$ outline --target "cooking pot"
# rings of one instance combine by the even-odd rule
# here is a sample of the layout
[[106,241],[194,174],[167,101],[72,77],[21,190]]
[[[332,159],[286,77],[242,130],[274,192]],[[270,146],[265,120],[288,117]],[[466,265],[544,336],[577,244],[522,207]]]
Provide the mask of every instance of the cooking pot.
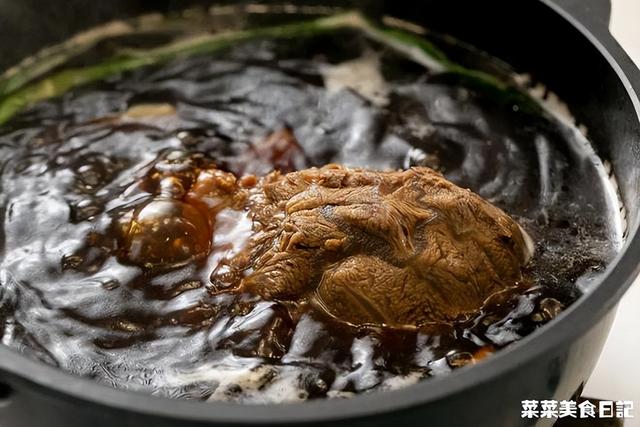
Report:
[[[578,124],[585,125],[598,154],[610,163],[620,190],[627,224],[626,243],[596,285],[549,324],[479,364],[396,391],[365,394],[348,399],[316,400],[303,403],[256,406],[174,400],[139,393],[113,389],[84,378],[80,378],[39,362],[0,345],[0,425],[4,427],[151,426],[307,425],[364,426],[410,425],[491,427],[552,424],[553,420],[521,419],[521,400],[569,399],[578,395],[596,363],[614,317],[616,305],[640,270],[640,237],[638,233],[640,214],[640,73],[608,31],[609,0],[489,0],[355,1],[322,1],[326,4],[363,8],[368,14],[389,15],[411,21],[470,43],[512,65],[516,70],[529,73],[568,104]],[[0,71],[45,46],[55,44],[84,29],[112,20],[154,11],[165,12],[208,2],[157,0],[112,0],[104,3],[87,0],[0,0]]]

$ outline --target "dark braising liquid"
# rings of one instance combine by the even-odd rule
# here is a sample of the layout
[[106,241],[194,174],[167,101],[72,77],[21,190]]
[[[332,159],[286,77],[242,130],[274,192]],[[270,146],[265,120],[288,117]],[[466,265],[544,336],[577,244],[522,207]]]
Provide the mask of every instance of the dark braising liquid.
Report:
[[[621,240],[615,193],[602,164],[578,131],[553,120],[520,113],[450,79],[435,75],[349,30],[298,42],[267,40],[246,42],[216,54],[175,61],[162,66],[145,68],[75,90],[56,100],[38,103],[0,129],[0,246],[0,336],[3,344],[57,367],[119,388],[138,389],[172,397],[267,402],[298,400],[396,388],[476,362],[543,325],[580,296],[614,254]],[[535,255],[528,269],[536,285],[502,305],[486,307],[478,316],[430,331],[406,331],[351,328],[311,311],[293,325],[281,303],[222,293],[212,294],[211,274],[221,253],[250,233],[246,218],[228,217],[207,259],[171,269],[147,270],[118,260],[113,218],[145,199],[122,195],[159,160],[178,152],[206,156],[227,172],[269,172],[264,156],[247,156],[255,143],[288,126],[304,151],[305,167],[335,163],[379,169],[396,169],[419,165],[434,167],[458,185],[472,189],[513,216],[535,241]]]

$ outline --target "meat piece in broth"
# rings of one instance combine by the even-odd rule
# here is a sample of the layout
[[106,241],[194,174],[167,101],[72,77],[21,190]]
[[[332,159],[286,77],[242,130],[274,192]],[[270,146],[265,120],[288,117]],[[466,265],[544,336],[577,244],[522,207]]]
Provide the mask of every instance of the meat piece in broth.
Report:
[[530,241],[518,224],[505,213],[470,191],[456,186],[431,169],[419,168],[395,172],[376,172],[330,165],[319,169],[310,169],[281,176],[275,173],[265,179],[261,189],[266,207],[277,206],[282,213],[277,222],[260,224],[262,230],[254,241],[252,263],[253,272],[242,281],[242,288],[271,299],[308,300],[333,317],[355,325],[419,326],[426,323],[447,321],[478,311],[489,296],[512,288],[523,280],[522,271],[532,252]]
[[[247,292],[269,300],[287,301],[298,307],[313,307],[340,321],[355,325],[374,325],[394,327],[415,327],[434,322],[447,322],[477,312],[491,295],[512,290],[523,281],[522,269],[533,251],[529,239],[516,222],[501,210],[470,191],[456,186],[431,169],[425,168],[382,172],[331,165],[284,174],[273,172],[260,179],[250,176],[239,179],[210,165],[194,172],[189,188],[171,193],[160,184],[160,194],[134,217],[132,224],[140,224],[140,215],[155,204],[178,203],[181,210],[173,212],[177,217],[163,219],[139,230],[134,227],[125,228],[125,242],[141,241],[151,247],[164,240],[156,235],[164,233],[166,241],[174,241],[176,233],[182,233],[184,251],[167,251],[161,262],[170,265],[192,258],[191,246],[203,256],[216,236],[216,217],[222,209],[233,209],[247,214],[252,222],[251,238],[235,255],[223,260],[225,268],[211,273],[212,285],[221,291]],[[131,262],[151,265],[159,260],[152,249],[129,258]],[[163,175],[161,184],[171,179]],[[169,203],[167,193],[174,194]]]

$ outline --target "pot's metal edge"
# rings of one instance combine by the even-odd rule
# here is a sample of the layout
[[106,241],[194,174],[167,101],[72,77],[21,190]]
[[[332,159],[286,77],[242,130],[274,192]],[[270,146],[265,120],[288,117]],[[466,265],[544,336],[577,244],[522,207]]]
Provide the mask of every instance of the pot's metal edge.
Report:
[[[83,402],[89,405],[108,406],[114,409],[165,418],[207,422],[266,424],[323,421],[354,418],[396,411],[445,398],[466,388],[471,384],[480,385],[501,374],[507,374],[566,341],[579,337],[591,328],[601,317],[614,308],[618,301],[640,273],[640,237],[637,227],[630,234],[626,248],[614,259],[594,291],[564,311],[557,319],[482,363],[482,368],[463,368],[444,377],[434,378],[400,390],[361,395],[345,400],[321,400],[292,404],[253,406],[248,410],[246,405],[216,402],[208,403],[174,400],[152,396],[141,392],[117,390],[85,378],[75,376],[43,363],[32,360],[4,346],[0,346],[0,368],[12,376],[15,381],[26,381],[46,392],[53,390],[66,400]],[[637,95],[640,90],[640,73],[606,28],[588,28],[551,0],[539,0],[564,18],[568,24],[577,28],[600,52],[610,64],[627,90],[640,121],[640,102]]]

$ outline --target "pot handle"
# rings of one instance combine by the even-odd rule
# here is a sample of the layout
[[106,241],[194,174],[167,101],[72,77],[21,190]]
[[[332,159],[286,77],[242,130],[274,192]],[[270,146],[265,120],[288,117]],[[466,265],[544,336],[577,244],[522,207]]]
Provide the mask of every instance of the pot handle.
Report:
[[594,38],[593,42],[601,45],[617,64],[624,73],[623,79],[628,79],[627,86],[634,90],[629,92],[636,100],[638,113],[640,114],[640,102],[637,97],[640,93],[640,71],[638,67],[630,58],[610,32],[609,25],[611,14],[611,0],[540,0],[571,21],[576,21],[584,27],[582,30],[585,34],[589,33]]
[[562,8],[572,16],[591,28],[594,24],[601,27],[603,26],[608,29],[611,15],[611,0],[551,0],[550,2]]

